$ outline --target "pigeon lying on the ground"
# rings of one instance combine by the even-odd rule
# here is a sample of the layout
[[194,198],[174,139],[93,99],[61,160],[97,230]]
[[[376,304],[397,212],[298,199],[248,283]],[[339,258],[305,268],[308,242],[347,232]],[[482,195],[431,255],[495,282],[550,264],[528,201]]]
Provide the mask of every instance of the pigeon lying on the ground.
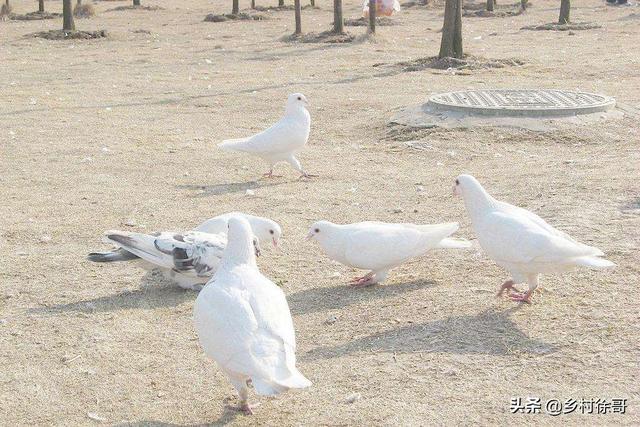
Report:
[[295,169],[301,173],[301,178],[307,178],[316,175],[310,175],[305,172],[295,154],[303,148],[307,142],[310,130],[310,116],[305,107],[308,103],[306,97],[300,93],[295,93],[288,96],[285,113],[281,119],[266,130],[247,138],[233,139],[223,141],[217,146],[225,150],[245,152],[261,158],[269,164],[270,170],[264,176],[269,178],[273,177],[273,167],[279,162],[287,162]]
[[312,383],[297,370],[295,351],[296,347],[294,327],[284,292],[270,280],[261,274],[256,264],[252,243],[251,229],[245,219],[238,217],[229,220],[228,243],[220,266],[212,279],[199,294],[194,306],[194,322],[199,341],[207,356],[214,360],[226,375],[239,394],[241,410],[248,414],[253,413],[248,401],[248,383],[252,384],[258,394],[271,396],[293,388],[308,388]]
[[93,262],[142,261],[142,267],[148,269],[159,268],[165,277],[185,289],[200,290],[214,273],[221,258],[226,244],[226,235],[229,218],[233,216],[241,216],[248,220],[258,241],[271,241],[274,246],[278,244],[281,234],[281,228],[275,221],[265,218],[237,212],[233,212],[214,217],[202,223],[193,231],[185,233],[162,232],[149,235],[140,233],[132,233],[120,231],[111,231],[107,233],[107,239],[118,247],[112,251],[90,253],[87,258]]
[[467,248],[471,246],[469,242],[446,238],[458,230],[458,223],[449,223],[429,225],[399,224],[376,222],[365,222],[342,225],[334,224],[328,221],[320,221],[313,224],[306,239],[313,238],[318,241],[328,257],[341,263],[355,268],[371,270],[367,275],[353,279],[351,284],[355,286],[369,286],[384,281],[391,269],[415,257],[423,255],[431,249],[442,248]]
[[[554,228],[537,215],[525,209],[494,199],[472,175],[461,175],[456,180],[454,193],[463,197],[465,205],[480,244],[483,249],[496,263],[510,272],[512,278],[504,282],[497,295],[501,295],[507,289],[512,290],[511,296],[513,300],[529,302],[532,294],[538,285],[538,277],[540,273],[564,272],[572,269],[577,266],[584,266],[596,269],[615,267],[614,263],[602,258],[603,252],[596,248],[578,242],[566,234]],[[513,285],[527,281],[529,288],[527,292],[521,293],[516,290]]]

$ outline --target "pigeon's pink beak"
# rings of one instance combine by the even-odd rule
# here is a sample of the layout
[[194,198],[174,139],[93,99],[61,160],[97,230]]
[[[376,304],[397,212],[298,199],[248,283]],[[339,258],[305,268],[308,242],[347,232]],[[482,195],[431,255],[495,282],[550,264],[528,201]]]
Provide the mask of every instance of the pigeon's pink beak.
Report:
[[276,239],[274,238],[272,238],[272,243],[275,248],[277,248],[278,247],[278,243]]
[[305,238],[306,241],[310,240],[313,237],[314,233],[312,229],[307,235]]
[[461,194],[461,193],[457,185],[454,185],[453,190],[453,195],[456,196],[460,196]]

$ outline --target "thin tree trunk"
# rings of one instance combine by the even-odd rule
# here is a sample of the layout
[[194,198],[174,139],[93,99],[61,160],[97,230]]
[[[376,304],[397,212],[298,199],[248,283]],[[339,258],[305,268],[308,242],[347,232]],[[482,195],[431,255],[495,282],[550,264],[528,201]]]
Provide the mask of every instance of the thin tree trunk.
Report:
[[334,32],[342,34],[344,31],[343,13],[342,6],[342,0],[334,0]]
[[529,0],[521,0],[521,8],[522,10],[526,10],[527,9],[528,1]]
[[559,19],[559,24],[568,24],[570,21],[570,0],[561,0],[561,3]]
[[295,16],[295,34],[302,34],[301,13],[301,4],[300,0],[294,0]]
[[75,31],[75,25],[73,15],[72,4],[72,0],[63,0],[63,31]]
[[255,1],[256,0],[251,0],[251,9],[255,9],[256,6]]
[[38,5],[38,10],[40,13],[44,13],[45,11],[45,7],[44,0],[39,0]]
[[139,6],[141,5],[140,0],[133,0],[133,6]]
[[232,7],[232,14],[235,15],[239,14],[239,0],[233,0]]
[[369,33],[375,34],[376,18],[376,0],[369,0]]
[[279,0],[278,5],[280,7],[281,7],[285,6],[284,1],[285,0]]
[[315,7],[315,0],[310,0],[310,5],[313,7]]
[[462,16],[461,11],[462,7],[461,0],[446,0],[445,7],[444,23],[443,27],[439,58],[452,57],[460,59],[463,57],[462,36]]
[[490,12],[494,11],[494,0],[487,0],[486,9],[486,10]]

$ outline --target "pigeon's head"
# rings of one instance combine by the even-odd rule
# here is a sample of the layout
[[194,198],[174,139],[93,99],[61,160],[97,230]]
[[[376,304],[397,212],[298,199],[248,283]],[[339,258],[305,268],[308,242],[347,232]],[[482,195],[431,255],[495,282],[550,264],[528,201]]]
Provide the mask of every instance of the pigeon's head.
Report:
[[463,174],[456,178],[454,187],[453,191],[454,195],[463,196],[467,195],[479,187],[481,187],[478,181],[471,175]]
[[305,240],[315,239],[316,240],[321,240],[327,235],[330,230],[332,224],[330,222],[322,220],[314,223],[310,228],[308,233]]
[[251,226],[254,233],[260,241],[267,242],[271,242],[275,248],[277,247],[282,233],[282,229],[278,223],[270,219],[261,217],[251,217],[250,220]]
[[233,264],[242,264],[246,263],[255,264],[255,257],[260,254],[259,239],[253,235],[252,229],[247,219],[239,216],[234,216],[228,220],[228,238],[227,245],[224,252],[223,258]]
[[288,108],[303,108],[309,105],[308,101],[304,94],[300,93],[293,93],[288,96],[288,100],[287,105]]

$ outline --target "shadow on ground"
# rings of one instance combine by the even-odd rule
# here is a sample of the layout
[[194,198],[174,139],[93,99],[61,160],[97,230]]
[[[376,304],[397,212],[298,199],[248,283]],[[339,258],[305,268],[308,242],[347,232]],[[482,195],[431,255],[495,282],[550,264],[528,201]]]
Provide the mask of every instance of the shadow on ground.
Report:
[[226,183],[207,185],[189,184],[177,185],[176,188],[184,190],[189,190],[200,191],[196,194],[192,197],[206,197],[243,192],[247,190],[252,190],[280,185],[286,183],[286,181],[270,181],[262,180],[264,181],[252,180],[253,181]]
[[485,354],[498,356],[515,355],[519,353],[536,354],[546,354],[554,352],[558,349],[550,344],[530,338],[517,327],[510,318],[511,314],[523,306],[518,306],[505,311],[490,309],[473,316],[450,316],[444,319],[423,323],[413,324],[363,337],[341,345],[317,348],[306,353],[302,358],[312,360],[337,357],[358,352],[386,352],[398,354],[420,352],[440,352],[456,354]]
[[391,298],[397,295],[422,289],[426,289],[436,286],[435,282],[420,280],[398,284],[380,285],[358,289],[346,285],[341,285],[330,287],[306,289],[287,296],[288,301],[292,314],[297,315],[328,310],[336,310],[350,305],[372,300],[381,300]]
[[29,313],[36,314],[54,315],[70,312],[82,312],[87,314],[125,310],[145,310],[166,307],[176,307],[185,302],[194,300],[197,296],[197,292],[182,289],[172,283],[165,281],[159,273],[154,271],[146,274],[142,279],[141,288],[134,290],[128,290],[115,294],[70,303],[30,309]]

